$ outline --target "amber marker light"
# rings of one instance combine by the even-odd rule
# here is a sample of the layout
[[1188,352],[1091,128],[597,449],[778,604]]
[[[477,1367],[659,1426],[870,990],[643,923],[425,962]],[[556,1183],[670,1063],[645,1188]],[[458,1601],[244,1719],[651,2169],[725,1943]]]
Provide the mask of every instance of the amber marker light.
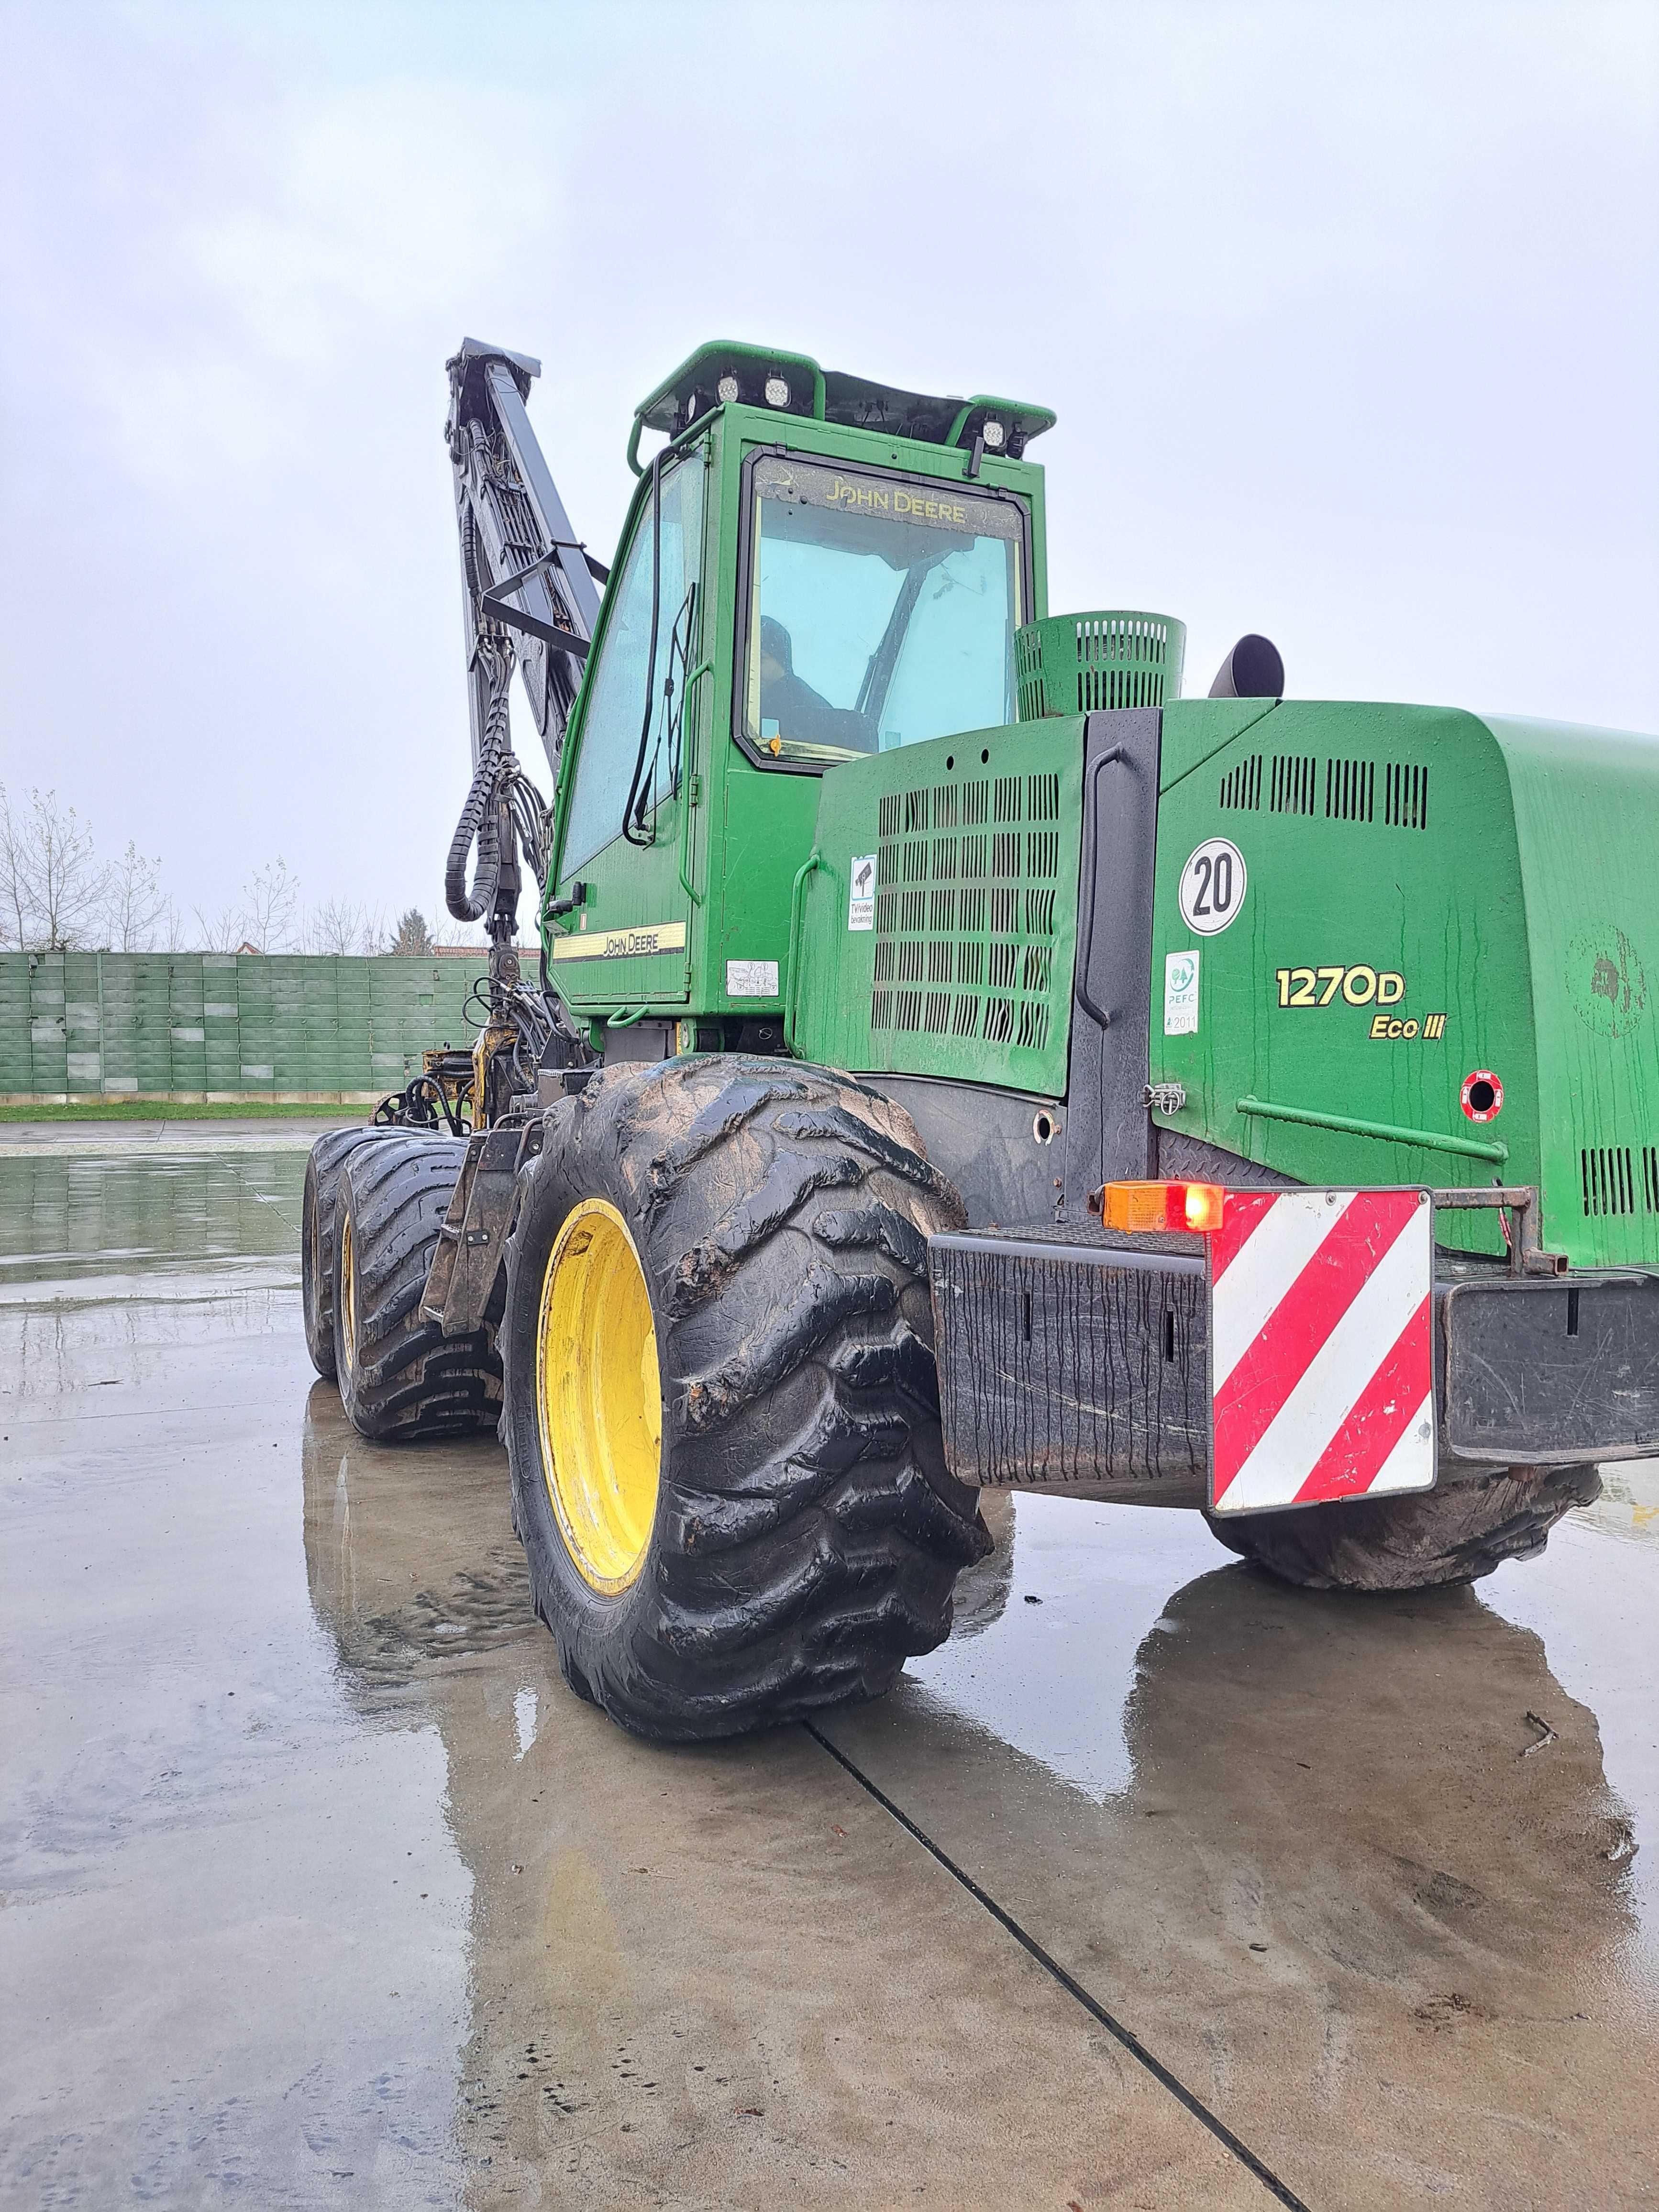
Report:
[[1109,1183],[1090,1199],[1091,1210],[1099,1213],[1104,1227],[1121,1231],[1215,1233],[1223,1224],[1225,1193],[1222,1186],[1184,1181],[1142,1182],[1122,1181]]

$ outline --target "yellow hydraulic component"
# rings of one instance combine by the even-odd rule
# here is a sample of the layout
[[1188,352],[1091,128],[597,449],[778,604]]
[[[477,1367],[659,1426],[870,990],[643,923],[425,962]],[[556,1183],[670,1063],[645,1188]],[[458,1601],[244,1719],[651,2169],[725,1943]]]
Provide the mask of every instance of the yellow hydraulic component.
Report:
[[357,1308],[354,1244],[349,1216],[342,1208],[337,1233],[339,1240],[339,1290],[342,1321],[340,1360],[349,1372],[354,1365],[357,1323]]
[[512,1049],[518,1034],[510,1024],[498,1023],[491,1019],[479,1033],[472,1047],[471,1110],[473,1128],[477,1129],[488,1126],[486,1077],[489,1065],[498,1052]]
[[649,1295],[638,1254],[622,1214],[605,1200],[590,1198],[574,1207],[553,1244],[543,1284],[538,1333],[537,1395],[544,1470],[551,1504],[571,1558],[586,1581],[600,1593],[617,1594],[631,1585],[642,1566],[654,1522],[659,1480],[662,1390]]

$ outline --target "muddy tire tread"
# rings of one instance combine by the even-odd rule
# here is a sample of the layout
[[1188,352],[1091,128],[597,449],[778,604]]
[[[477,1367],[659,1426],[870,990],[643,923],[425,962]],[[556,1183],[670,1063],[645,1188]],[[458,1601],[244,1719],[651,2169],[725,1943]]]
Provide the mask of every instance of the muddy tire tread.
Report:
[[356,1125],[329,1132],[314,1143],[307,1161],[302,1200],[301,1241],[301,1288],[302,1319],[308,1354],[318,1374],[329,1381],[336,1378],[336,1351],[333,1324],[334,1231],[340,1175],[348,1158],[367,1143],[383,1141],[401,1133],[384,1128]]
[[352,1155],[344,1164],[343,1199],[350,1209],[356,1274],[359,1340],[354,1362],[337,1361],[343,1402],[358,1433],[381,1441],[410,1441],[470,1433],[495,1425],[501,1409],[501,1364],[491,1325],[500,1311],[500,1289],[483,1328],[466,1336],[447,1337],[419,1311],[421,1296],[465,1153],[463,1142],[400,1133],[395,1140]]
[[[665,1409],[663,1494],[644,1599],[627,1646],[574,1629],[550,1594],[544,1601],[567,1674],[624,1725],[653,1737],[708,1737],[797,1718],[845,1698],[886,1690],[908,1657],[933,1649],[949,1633],[956,1573],[989,1549],[975,1492],[953,1481],[943,1465],[926,1273],[926,1236],[963,1220],[957,1196],[926,1161],[908,1115],[857,1082],[796,1065],[691,1059],[601,1076],[564,1109],[531,1177],[558,1187],[554,1210],[583,1194],[596,1160],[620,1172],[657,1297]],[[526,1453],[520,1382],[509,1376],[509,1432],[533,1582],[546,1577],[534,1538],[539,1451]],[[526,1250],[518,1237],[509,1247],[509,1313],[539,1297],[539,1280],[520,1281]],[[509,1369],[526,1341],[509,1322]]]
[[1490,1574],[1506,1561],[1533,1558],[1542,1551],[1551,1530],[1567,1511],[1594,1502],[1601,1492],[1601,1477],[1593,1465],[1542,1468],[1508,1467],[1483,1480],[1454,1481],[1419,1496],[1329,1505],[1233,1519],[1207,1516],[1212,1533],[1228,1547],[1287,1582],[1309,1589],[1358,1591],[1401,1591],[1471,1583]]

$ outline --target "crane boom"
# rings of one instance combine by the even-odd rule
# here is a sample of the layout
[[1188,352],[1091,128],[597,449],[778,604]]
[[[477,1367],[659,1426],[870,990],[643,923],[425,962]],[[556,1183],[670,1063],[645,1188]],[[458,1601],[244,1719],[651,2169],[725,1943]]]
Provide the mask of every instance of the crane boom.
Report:
[[595,582],[528,418],[524,400],[541,364],[532,357],[467,337],[447,363],[452,402],[445,434],[453,466],[462,565],[472,752],[475,766],[482,757],[494,717],[504,712],[505,690],[516,662],[532,713],[556,777],[565,730],[599,607]]

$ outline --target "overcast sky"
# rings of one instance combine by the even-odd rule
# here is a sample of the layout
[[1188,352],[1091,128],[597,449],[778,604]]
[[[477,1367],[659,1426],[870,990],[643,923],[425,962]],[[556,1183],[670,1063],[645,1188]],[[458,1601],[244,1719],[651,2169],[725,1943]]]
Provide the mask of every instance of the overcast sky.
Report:
[[1004,392],[1053,405],[1060,425],[1032,451],[1048,468],[1052,607],[1151,607],[1189,623],[1188,689],[1201,691],[1237,635],[1261,629],[1281,646],[1291,695],[1435,702],[1659,731],[1659,6],[1319,4],[1020,5],[677,4],[130,4],[0,0],[0,781],[57,786],[112,850],[135,836],[184,908],[229,902],[251,868],[281,854],[309,896],[440,911],[441,861],[469,763],[442,362],[465,332],[541,356],[530,410],[578,532],[608,554],[630,488],[623,458],[633,404],[703,337],[746,337],[923,391]]

